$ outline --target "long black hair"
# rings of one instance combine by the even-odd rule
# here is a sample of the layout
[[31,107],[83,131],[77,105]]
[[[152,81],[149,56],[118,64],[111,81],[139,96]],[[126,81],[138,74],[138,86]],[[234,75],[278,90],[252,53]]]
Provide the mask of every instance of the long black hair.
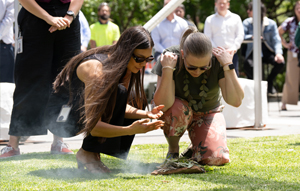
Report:
[[[72,87],[71,83],[74,72],[80,62],[85,58],[91,55],[100,53],[110,55],[103,63],[101,70],[101,77],[93,79],[93,82],[90,83],[90,87],[84,87],[86,88],[90,88],[89,95],[80,96],[86,98],[84,105],[85,111],[84,119],[85,127],[81,132],[85,132],[86,135],[88,135],[100,119],[104,122],[109,122],[112,116],[115,105],[118,86],[122,77],[124,77],[127,70],[127,66],[135,49],[145,49],[152,48],[154,45],[153,41],[149,32],[141,26],[136,26],[127,29],[123,32],[115,45],[99,47],[97,48],[91,49],[72,58],[57,77],[54,83],[54,90],[58,93],[60,86],[67,86],[71,93]],[[147,101],[143,85],[144,73],[145,67],[142,70],[135,74],[132,73],[128,89],[128,93],[130,101],[130,104],[140,109],[147,105]]]

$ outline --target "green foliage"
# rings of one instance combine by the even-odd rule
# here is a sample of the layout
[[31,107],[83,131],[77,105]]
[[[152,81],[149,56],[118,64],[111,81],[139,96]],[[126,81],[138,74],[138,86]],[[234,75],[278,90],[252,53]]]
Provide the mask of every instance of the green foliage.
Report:
[[[113,0],[108,2],[111,8],[111,18],[113,22],[117,24],[120,28],[121,33],[127,28],[133,26],[140,25],[144,25],[148,21],[161,9],[163,5],[163,1],[160,2],[148,0]],[[90,24],[94,23],[98,21],[98,17],[97,12],[98,6],[104,1],[98,0],[85,0],[81,10],[85,15],[89,23]]]
[[279,74],[277,75],[275,81],[276,79],[276,85],[278,89],[277,91],[280,92],[282,92],[284,83],[285,81],[285,74],[287,73],[283,72],[285,73]]
[[[163,0],[158,0],[154,1],[150,0],[110,0],[112,1],[107,1],[111,7],[111,17],[116,24],[119,25],[121,32],[127,28],[131,26],[139,25],[143,25],[153,17],[163,6]],[[186,9],[186,15],[190,15],[192,19],[196,25],[202,27],[205,20],[209,15],[214,14],[214,0],[185,0],[183,3]],[[267,9],[267,13],[268,17],[275,20],[278,25],[286,18],[293,15],[293,5],[295,4],[296,0],[285,1],[281,0],[261,0],[266,5]],[[81,10],[85,15],[90,25],[91,24],[97,22],[97,9],[100,4],[105,1],[99,0],[85,0]],[[239,1],[230,1],[230,10],[235,13],[241,16],[242,20],[248,17],[247,12],[247,4],[252,0],[243,0]]]
[[[230,151],[231,162],[223,166],[218,166],[204,167],[209,172],[201,174],[182,174],[162,176],[163,175],[154,176],[149,174],[163,162],[167,152],[168,146],[164,144],[133,145],[126,161],[105,155],[101,155],[103,162],[112,170],[112,174],[91,174],[85,171],[77,170],[76,159],[74,155],[51,155],[47,153],[39,153],[25,154],[12,158],[0,160],[0,190],[92,190],[240,190],[288,190],[292,191],[296,190],[300,190],[299,173],[300,165],[300,135],[291,135],[289,136],[263,137],[244,139],[229,139],[227,140]],[[183,151],[188,145],[188,143],[181,143],[180,147]]]

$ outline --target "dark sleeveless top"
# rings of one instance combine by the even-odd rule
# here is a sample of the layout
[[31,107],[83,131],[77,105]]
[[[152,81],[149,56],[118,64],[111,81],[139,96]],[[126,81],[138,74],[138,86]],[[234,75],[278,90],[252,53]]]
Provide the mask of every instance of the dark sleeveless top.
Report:
[[[96,55],[91,55],[81,60],[76,66],[71,78],[71,83],[60,87],[58,93],[54,93],[50,96],[45,114],[44,126],[50,130],[54,134],[61,137],[69,137],[76,136],[78,132],[80,132],[84,127],[83,120],[85,119],[81,116],[84,116],[85,109],[83,108],[84,102],[84,95],[83,93],[85,88],[85,84],[78,78],[76,71],[78,67],[82,62],[90,59],[94,59],[98,60],[102,63],[109,57],[104,54],[94,54]],[[60,112],[62,105],[67,105],[71,106],[71,110],[68,117],[66,122],[57,122],[56,120]],[[70,95],[72,96],[70,100]]]

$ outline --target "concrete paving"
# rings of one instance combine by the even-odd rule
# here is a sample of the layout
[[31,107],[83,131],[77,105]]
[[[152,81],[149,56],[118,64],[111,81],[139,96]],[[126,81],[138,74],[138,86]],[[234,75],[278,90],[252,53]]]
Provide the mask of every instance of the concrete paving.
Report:
[[[300,100],[297,105],[287,105],[288,111],[279,111],[281,103],[275,102],[277,101],[273,101],[268,103],[268,120],[265,127],[257,129],[251,128],[227,129],[227,138],[247,138],[269,136],[275,136],[296,134],[300,134]],[[49,152],[50,150],[53,136],[49,131],[48,135],[40,136],[33,136],[29,138],[26,142],[21,143],[20,148],[21,153],[44,152]],[[155,144],[165,144],[167,143],[163,134],[162,130],[154,130],[156,131],[149,132],[145,134],[137,134],[133,142],[133,145],[154,143]],[[79,135],[71,138],[65,138],[64,141],[68,144],[70,149],[78,149],[81,147],[83,136]],[[185,133],[181,140],[182,141],[189,142],[189,138],[187,133]],[[0,142],[0,149],[6,146],[6,142]]]

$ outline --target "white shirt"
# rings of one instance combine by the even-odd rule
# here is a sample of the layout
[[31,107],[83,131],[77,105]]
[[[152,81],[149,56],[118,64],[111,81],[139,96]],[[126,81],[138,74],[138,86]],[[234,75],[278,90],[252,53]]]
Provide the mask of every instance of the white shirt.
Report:
[[171,21],[165,18],[164,20],[155,27],[151,33],[154,43],[154,48],[156,52],[163,52],[163,50],[171,46],[178,45],[180,44],[181,37],[183,33],[188,27],[188,26],[187,22],[183,19],[174,14],[174,19]]
[[225,48],[226,49],[237,50],[239,49],[244,38],[244,30],[243,26],[242,21],[239,15],[233,13],[228,10],[226,15],[224,17],[216,13],[206,18],[205,23],[204,30],[204,34],[210,38],[212,43],[213,48],[220,46]]
[[4,43],[9,44],[14,43],[13,35],[13,31],[14,13],[14,0],[0,0],[0,40],[4,41]]

